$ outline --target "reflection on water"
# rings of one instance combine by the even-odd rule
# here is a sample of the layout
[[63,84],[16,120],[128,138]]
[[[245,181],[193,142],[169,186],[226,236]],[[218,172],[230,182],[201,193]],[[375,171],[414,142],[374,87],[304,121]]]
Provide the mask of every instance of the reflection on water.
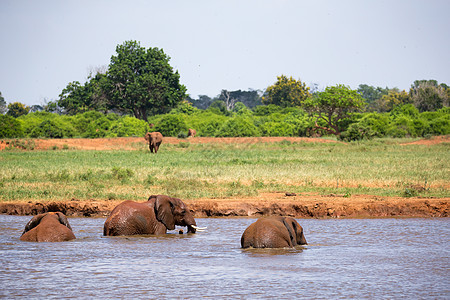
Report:
[[144,236],[132,237],[102,237],[102,228],[105,218],[69,218],[77,240],[61,243],[38,243],[20,242],[19,237],[30,217],[0,215],[0,284],[0,297],[15,298],[21,297],[34,298],[199,298],[310,298],[319,299],[342,298],[413,298],[450,299],[449,249],[450,235],[449,219],[422,219],[298,220],[305,230],[305,236],[310,244],[292,249],[240,249],[240,238],[243,232],[255,219],[238,218],[226,219],[197,219],[198,226],[209,226],[204,233],[178,235],[175,231],[165,236],[153,237]]

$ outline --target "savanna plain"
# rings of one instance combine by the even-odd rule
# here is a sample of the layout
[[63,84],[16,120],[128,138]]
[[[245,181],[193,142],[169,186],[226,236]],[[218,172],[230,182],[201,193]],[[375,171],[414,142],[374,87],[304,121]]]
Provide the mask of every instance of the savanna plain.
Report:
[[325,138],[207,138],[198,137],[186,139],[165,138],[157,154],[150,153],[143,138],[28,140],[3,140],[0,145],[0,213],[19,214],[29,214],[58,209],[69,215],[104,216],[118,203],[125,200],[144,201],[152,194],[165,194],[182,199],[192,208],[197,216],[255,216],[275,214],[285,214],[297,217],[331,217],[448,216],[449,206],[450,168],[450,136],[427,139],[378,139],[367,141],[347,143]]

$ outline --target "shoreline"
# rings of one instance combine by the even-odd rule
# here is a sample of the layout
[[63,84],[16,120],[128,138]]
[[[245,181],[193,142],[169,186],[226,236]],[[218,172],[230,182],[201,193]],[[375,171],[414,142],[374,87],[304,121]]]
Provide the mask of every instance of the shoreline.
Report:
[[[291,196],[281,193],[266,193],[255,197],[239,198],[182,200],[193,211],[196,218],[213,217],[257,217],[277,215],[290,216],[296,218],[322,218],[326,219],[337,218],[377,218],[396,217],[437,218],[449,217],[450,209],[450,198],[421,198],[383,197],[367,195],[354,195],[348,198],[343,195],[299,195]],[[107,217],[113,208],[123,201],[97,200],[79,200],[73,199],[66,201],[42,201],[4,202],[0,203],[0,214],[15,215],[34,215],[51,211],[59,211],[70,217]]]

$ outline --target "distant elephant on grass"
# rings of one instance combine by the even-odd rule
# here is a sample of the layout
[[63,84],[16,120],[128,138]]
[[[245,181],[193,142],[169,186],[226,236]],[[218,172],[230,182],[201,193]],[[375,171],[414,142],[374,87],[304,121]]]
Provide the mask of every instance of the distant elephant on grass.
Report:
[[195,137],[196,133],[196,130],[194,129],[189,129],[188,132],[188,137]]
[[131,201],[127,201],[123,202],[114,208],[104,224],[103,236],[136,235],[148,235],[146,234],[157,235],[166,234],[167,230],[171,230],[175,229],[175,225],[184,226],[188,226],[188,233],[194,233],[198,230],[204,229],[197,227],[192,213],[180,199],[174,198],[164,195],[151,195],[147,202],[140,203]]
[[149,145],[149,148],[152,153],[154,152],[156,154],[158,151],[159,147],[162,142],[163,139],[163,135],[159,132],[147,132],[145,136],[145,140],[148,141]]
[[27,223],[20,239],[20,240],[24,241],[37,242],[56,242],[67,241],[72,240],[76,238],[72,231],[71,227],[66,216],[60,212],[50,212],[46,213],[40,214],[34,217]]
[[255,223],[251,224],[244,232],[241,238],[241,248],[247,248],[251,247],[256,248],[278,248],[293,247],[297,245],[303,245],[307,244],[305,237],[303,233],[303,228],[298,224],[296,220],[290,217],[285,217],[275,216],[273,217],[267,217],[258,219]]

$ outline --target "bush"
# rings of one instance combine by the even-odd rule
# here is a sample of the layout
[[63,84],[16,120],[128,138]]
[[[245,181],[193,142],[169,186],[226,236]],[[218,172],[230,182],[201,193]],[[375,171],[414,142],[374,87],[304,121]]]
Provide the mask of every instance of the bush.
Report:
[[105,116],[101,116],[103,117],[99,118],[93,122],[90,123],[87,127],[85,131],[82,135],[83,138],[100,138],[108,136],[111,136],[109,131],[112,123],[112,121]]
[[180,115],[179,115],[168,114],[163,116],[159,122],[155,126],[155,131],[157,131],[161,132],[163,136],[173,136],[173,137],[177,136],[180,132],[188,130],[187,126],[182,116]]
[[126,117],[119,118],[116,122],[112,123],[110,130],[110,135],[119,137],[123,137],[138,136],[140,137],[145,135],[149,128],[147,121],[137,119],[133,117],[125,116]]
[[74,129],[70,125],[64,124],[59,120],[53,121],[55,120],[45,120],[33,129],[29,135],[30,137],[35,138],[43,137],[48,138],[53,138],[74,137]]
[[371,139],[376,136],[377,136],[377,132],[373,131],[371,127],[366,125],[361,122],[357,122],[359,123],[354,123],[349,126],[348,129],[340,134],[339,139],[347,141],[356,141],[366,139]]
[[216,131],[215,136],[218,137],[245,137],[260,136],[260,133],[257,127],[253,124],[249,118],[237,116],[229,119]]
[[1,115],[0,113],[0,138],[16,138],[23,137],[24,133],[21,122],[20,122],[12,117],[7,115]]
[[441,135],[445,135],[450,134],[450,116],[448,115],[447,115],[431,121],[429,122],[427,130],[424,134]]

